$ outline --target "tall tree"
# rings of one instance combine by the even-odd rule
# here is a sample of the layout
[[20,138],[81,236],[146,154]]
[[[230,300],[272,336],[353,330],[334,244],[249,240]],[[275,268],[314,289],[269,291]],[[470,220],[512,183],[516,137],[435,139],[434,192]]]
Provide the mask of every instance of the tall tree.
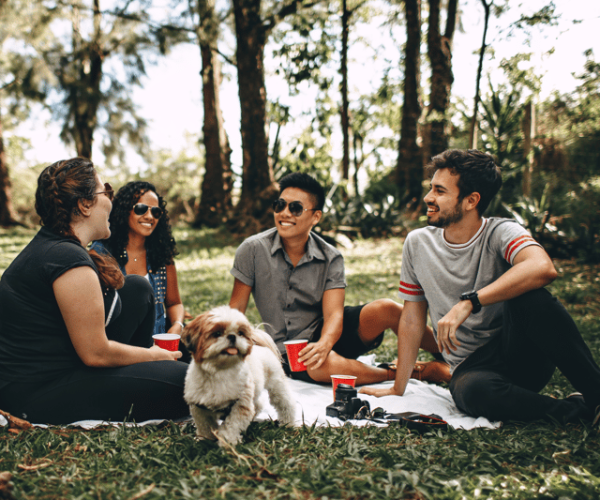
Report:
[[[10,178],[9,160],[6,153],[4,131],[13,127],[28,117],[32,101],[42,101],[45,97],[44,82],[49,76],[45,71],[45,67],[37,56],[36,49],[47,41],[48,27],[51,17],[41,9],[39,5],[29,2],[0,0],[0,225],[4,227],[21,224],[12,202],[12,184]],[[20,50],[21,43],[25,45],[35,50]],[[9,109],[7,113],[2,112],[3,105]],[[11,43],[4,43],[11,38]]]
[[91,157],[96,129],[102,128],[104,135],[103,152],[108,160],[116,154],[124,161],[124,150],[120,140],[124,136],[143,156],[147,142],[145,134],[146,121],[138,115],[131,97],[130,86],[140,85],[140,79],[145,73],[145,56],[167,48],[156,41],[157,30],[149,25],[148,8],[151,0],[123,0],[110,9],[102,11],[100,0],[91,0],[91,6],[76,0],[62,2],[66,16],[71,20],[71,38],[69,42],[56,45],[46,52],[46,59],[53,68],[58,82],[56,89],[62,97],[62,102],[52,104],[54,113],[63,123],[61,137],[67,144],[74,143],[77,154],[86,157]]
[[268,140],[266,128],[266,94],[264,68],[264,51],[267,40],[275,26],[287,16],[296,12],[300,8],[315,5],[319,1],[289,0],[272,4],[263,16],[263,0],[232,0],[235,20],[235,27],[237,44],[236,55],[241,113],[241,128],[243,155],[241,197],[238,205],[239,221],[239,230],[253,232],[268,223],[269,219],[264,217],[276,190],[273,181],[273,170],[268,151]]
[[[232,172],[230,158],[231,150],[226,132],[220,103],[221,65],[218,54],[219,26],[220,21],[216,12],[214,0],[198,0],[196,5],[197,21],[195,30],[200,50],[202,62],[202,89],[204,114],[203,133],[203,140],[205,148],[205,170],[201,186],[201,199],[194,223],[197,226],[207,225],[214,228],[223,222],[225,214],[231,207]],[[190,11],[194,2],[190,0]]]
[[447,7],[445,32],[441,34],[441,0],[429,0],[429,22],[427,38],[428,54],[431,66],[431,80],[430,101],[427,116],[429,135],[427,156],[433,156],[442,152],[448,148],[447,126],[448,122],[447,111],[450,101],[451,87],[453,82],[452,63],[452,42],[456,24],[458,0],[448,0]]
[[480,96],[480,84],[482,73],[484,56],[487,46],[486,41],[491,7],[494,1],[487,2],[486,0],[480,0],[484,9],[484,28],[482,38],[482,42],[479,55],[479,60],[476,81],[476,85],[474,101],[473,113],[470,125],[469,134],[469,148],[474,149],[477,147],[477,119]]
[[342,179],[348,180],[349,176],[350,152],[350,144],[349,110],[348,87],[348,56],[349,34],[349,23],[352,11],[348,9],[347,0],[342,0],[342,14],[341,18],[342,24],[342,34],[341,65],[340,69],[341,77],[341,89],[342,105],[340,110],[343,141],[342,174]]
[[421,148],[418,141],[419,132],[418,126],[422,111],[420,96],[420,54],[421,32],[421,0],[404,0],[407,39],[405,44],[404,63],[405,68],[403,88],[404,92],[404,100],[402,109],[401,128],[397,166],[397,183],[400,189],[404,191],[405,195],[403,199],[404,204],[409,203],[412,207],[419,203],[423,176],[423,168]]

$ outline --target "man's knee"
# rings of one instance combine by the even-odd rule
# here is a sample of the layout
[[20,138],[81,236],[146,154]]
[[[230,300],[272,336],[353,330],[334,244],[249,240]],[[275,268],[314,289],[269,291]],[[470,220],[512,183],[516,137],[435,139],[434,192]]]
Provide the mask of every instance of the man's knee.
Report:
[[547,311],[551,308],[558,306],[560,307],[560,303],[544,288],[540,288],[525,293],[508,301],[506,305],[510,308],[528,312],[529,314]]
[[330,352],[326,360],[317,368],[308,368],[307,371],[308,376],[315,382],[323,383],[327,383],[331,382],[331,375],[335,374],[333,367],[337,366],[347,360],[343,357],[338,354],[334,351],[330,351]]
[[379,333],[389,328],[396,329],[399,323],[403,308],[403,306],[392,300],[387,298],[385,299],[378,299],[365,305],[361,313],[360,318],[359,332],[375,322],[377,322]]

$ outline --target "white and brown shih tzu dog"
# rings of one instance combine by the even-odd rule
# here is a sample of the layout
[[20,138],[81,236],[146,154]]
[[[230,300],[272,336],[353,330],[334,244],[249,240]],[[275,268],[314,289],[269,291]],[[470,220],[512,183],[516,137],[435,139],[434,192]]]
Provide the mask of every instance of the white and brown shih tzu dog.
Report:
[[197,430],[197,437],[204,439],[219,439],[220,443],[237,444],[255,416],[261,411],[260,395],[267,388],[270,402],[276,410],[280,424],[293,424],[295,416],[295,403],[291,396],[281,362],[281,356],[272,338],[265,332],[251,326],[245,315],[239,311],[228,306],[221,306],[199,316],[187,325],[182,334],[182,340],[193,356],[185,378],[184,399],[189,405]]

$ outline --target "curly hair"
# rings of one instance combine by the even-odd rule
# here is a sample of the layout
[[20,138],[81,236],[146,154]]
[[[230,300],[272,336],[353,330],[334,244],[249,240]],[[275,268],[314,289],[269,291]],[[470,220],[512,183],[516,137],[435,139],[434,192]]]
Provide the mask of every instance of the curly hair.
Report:
[[160,207],[163,211],[152,234],[146,238],[145,244],[148,263],[153,270],[173,263],[173,258],[178,254],[175,241],[173,237],[165,200],[158,194],[154,185],[144,181],[131,181],[119,189],[113,201],[113,207],[109,219],[111,231],[111,235],[108,239],[103,241],[107,249],[116,259],[121,266],[126,265],[128,258],[126,250],[129,239],[129,219],[131,211],[142,195],[150,190],[157,195]]
[[78,203],[79,199],[94,201],[97,184],[95,168],[90,160],[79,157],[69,159],[57,161],[44,169],[38,179],[38,185],[35,196],[35,209],[41,220],[42,225],[65,237],[79,241],[73,232],[71,226],[73,215],[79,215]]

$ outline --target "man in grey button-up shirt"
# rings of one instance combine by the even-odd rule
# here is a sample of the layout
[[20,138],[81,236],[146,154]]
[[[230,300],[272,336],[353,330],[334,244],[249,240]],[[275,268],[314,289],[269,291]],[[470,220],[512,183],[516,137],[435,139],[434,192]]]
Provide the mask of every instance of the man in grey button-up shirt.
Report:
[[[274,204],[274,218],[276,227],[246,239],[238,248],[231,272],[235,279],[230,306],[245,312],[251,292],[267,331],[274,339],[285,359],[284,341],[292,339],[307,339],[311,342],[300,352],[300,359],[309,368],[306,374],[294,373],[293,377],[329,383],[331,374],[357,375],[357,384],[369,384],[391,379],[396,375],[393,370],[366,365],[356,360],[357,357],[380,345],[385,329],[390,328],[396,332],[403,307],[390,299],[381,299],[362,306],[344,308],[345,282],[343,258],[339,251],[311,231],[321,218],[324,201],[324,190],[316,180],[307,174],[293,173],[280,181],[280,198]],[[432,334],[426,337],[424,347],[434,351],[436,347]]]

